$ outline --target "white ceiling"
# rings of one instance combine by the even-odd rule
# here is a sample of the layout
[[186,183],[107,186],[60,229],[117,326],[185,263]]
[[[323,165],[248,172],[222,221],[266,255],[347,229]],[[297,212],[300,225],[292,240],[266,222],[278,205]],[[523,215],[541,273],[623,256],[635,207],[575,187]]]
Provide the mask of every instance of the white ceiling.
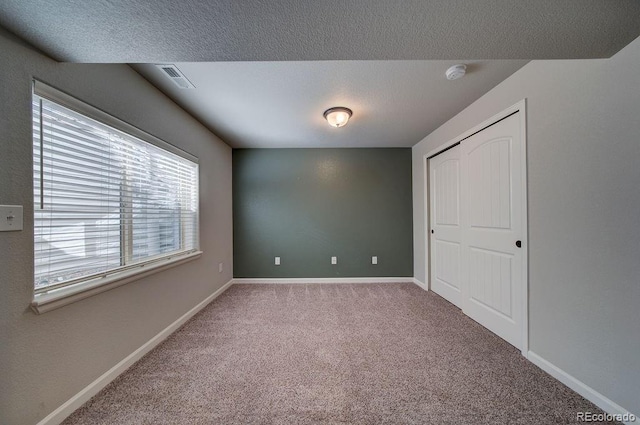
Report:
[[[0,5],[0,24],[55,59],[72,62],[132,63],[140,73],[234,147],[409,147],[417,142],[532,59],[583,58],[609,57],[640,35],[640,1],[636,0],[263,0],[156,0],[152,1],[100,0],[1,0]],[[197,87],[193,90],[179,90],[154,67],[152,63],[175,63]],[[346,106],[354,110],[352,122],[342,129],[331,129],[322,118],[322,111],[333,106]],[[450,82],[443,77],[447,67],[460,61],[469,65],[468,77]]]
[[[453,81],[445,79],[445,70],[456,61],[344,61],[176,63],[181,72],[195,85],[196,89],[180,89],[160,70],[152,64],[135,65],[134,68],[233,147],[238,148],[294,147],[410,147],[522,66],[527,61],[507,60],[468,62],[468,73],[464,78]],[[353,110],[354,115],[346,127],[337,129],[329,126],[322,115],[325,110],[335,106],[346,106]]]

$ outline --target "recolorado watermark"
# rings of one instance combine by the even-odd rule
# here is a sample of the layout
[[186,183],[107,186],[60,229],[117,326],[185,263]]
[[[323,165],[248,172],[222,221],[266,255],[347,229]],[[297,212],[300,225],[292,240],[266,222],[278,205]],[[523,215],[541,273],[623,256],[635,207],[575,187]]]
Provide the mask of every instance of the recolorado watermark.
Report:
[[576,419],[580,421],[587,422],[614,422],[614,421],[627,423],[632,422],[637,422],[637,417],[633,414],[629,413],[619,414],[602,413],[584,412],[576,412]]

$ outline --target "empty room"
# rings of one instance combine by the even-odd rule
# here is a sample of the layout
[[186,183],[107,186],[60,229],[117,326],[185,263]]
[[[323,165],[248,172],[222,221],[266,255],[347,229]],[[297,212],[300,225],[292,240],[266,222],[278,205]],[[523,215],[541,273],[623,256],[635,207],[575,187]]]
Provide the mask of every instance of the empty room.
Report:
[[4,0],[0,10],[0,425],[107,424],[520,424],[640,423],[640,4],[637,0],[489,1],[217,1],[157,2]]

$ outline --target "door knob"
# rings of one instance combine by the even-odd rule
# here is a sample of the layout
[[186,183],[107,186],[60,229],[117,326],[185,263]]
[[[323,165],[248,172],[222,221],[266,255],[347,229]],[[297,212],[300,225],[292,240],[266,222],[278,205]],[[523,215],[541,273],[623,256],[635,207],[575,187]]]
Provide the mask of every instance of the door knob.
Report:
[[521,242],[520,240],[517,240],[515,244],[517,246],[515,247],[521,248],[522,243]]

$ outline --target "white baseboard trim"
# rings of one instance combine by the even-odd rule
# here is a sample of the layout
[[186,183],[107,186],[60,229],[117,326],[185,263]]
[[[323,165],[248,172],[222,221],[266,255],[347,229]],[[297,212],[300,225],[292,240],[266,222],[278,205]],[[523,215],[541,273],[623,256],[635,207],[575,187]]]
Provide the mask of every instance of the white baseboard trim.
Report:
[[234,283],[232,279],[224,285],[156,335],[142,346],[122,360],[66,402],[40,421],[37,425],[58,425],[72,413],[100,391],[137,361],[163,341],[174,332],[178,329],[192,317],[225,291]]
[[[636,418],[640,418],[639,412],[630,412],[576,378],[556,366],[532,351],[528,351],[528,359],[533,363],[571,389],[593,403],[607,413],[615,415],[619,414],[622,415],[632,413],[636,416]],[[638,425],[638,419],[634,422],[624,422],[628,424]]]
[[414,283],[418,286],[425,290],[425,291],[429,291],[427,284],[421,281],[416,278],[413,278],[413,283]]
[[410,283],[414,281],[413,277],[359,277],[355,278],[233,278],[233,284],[308,284],[331,283],[335,284],[354,283]]

